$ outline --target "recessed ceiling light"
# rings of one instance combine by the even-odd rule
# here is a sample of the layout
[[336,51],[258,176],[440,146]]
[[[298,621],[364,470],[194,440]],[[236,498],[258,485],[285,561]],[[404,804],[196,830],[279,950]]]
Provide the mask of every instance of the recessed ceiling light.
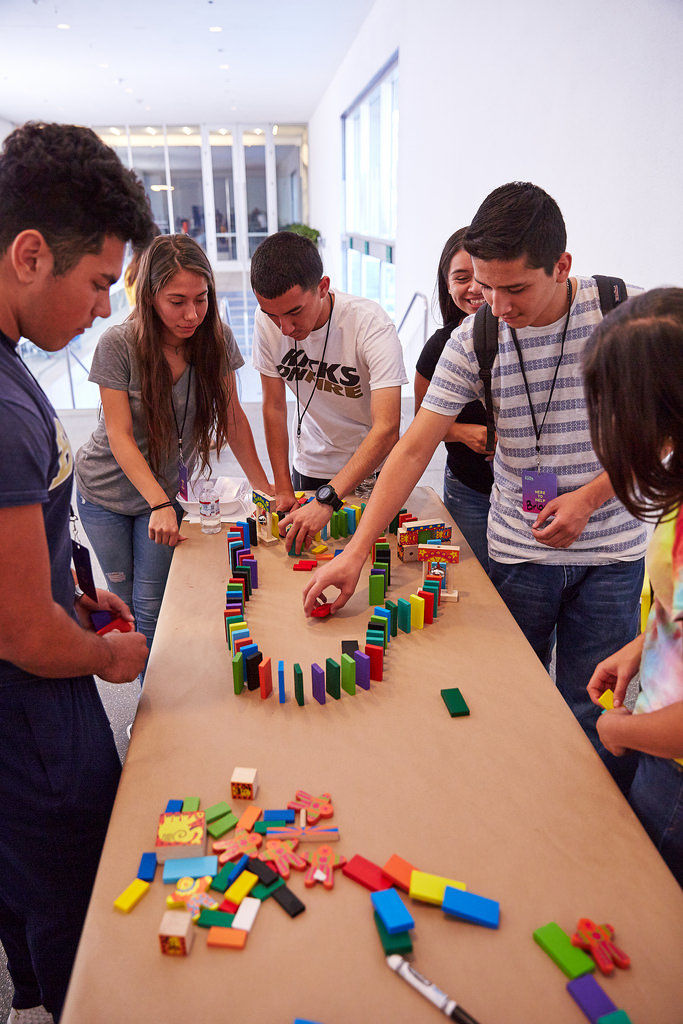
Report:
[[111,132],[116,135],[121,135],[121,130],[116,127],[111,126],[110,129]]
[[174,191],[174,186],[170,186],[166,185],[157,184],[150,186],[151,190],[156,192],[165,191]]
[[263,129],[259,128],[255,128],[254,130],[254,134],[260,135],[263,134]]
[[219,65],[219,67],[220,70],[229,70],[229,64],[223,64]]
[[184,134],[188,135],[188,136],[193,134],[193,133],[192,129],[187,126],[186,126],[181,129],[181,130]]
[[69,24],[65,23],[61,23],[56,26],[60,30],[68,30],[72,27]]
[[157,134],[157,130],[153,127],[147,126],[145,129],[146,132],[151,135],[155,135]]
[[222,32],[222,27],[220,26],[213,26],[209,28],[210,33],[211,32],[218,33],[218,32]]
[[272,128],[272,133],[274,137],[278,134],[279,126],[275,123]]

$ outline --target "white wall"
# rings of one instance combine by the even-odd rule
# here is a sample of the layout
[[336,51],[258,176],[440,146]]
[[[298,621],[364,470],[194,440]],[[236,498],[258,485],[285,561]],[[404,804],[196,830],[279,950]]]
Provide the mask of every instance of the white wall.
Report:
[[548,190],[563,209],[576,271],[615,274],[639,284],[683,283],[683,215],[681,211],[683,145],[680,128],[683,105],[683,6],[676,0],[650,0],[647,4],[612,0],[579,0],[568,6],[540,0],[480,0],[476,6],[456,0],[378,0],[310,120],[310,219],[326,238],[325,264],[340,281],[339,239],[342,229],[340,114],[398,46],[399,50],[399,148],[397,269],[399,314],[416,290],[432,296],[438,255],[448,234],[468,221],[490,189],[511,179],[532,180]]
[[15,125],[7,119],[0,117],[0,144],[4,140],[7,135],[14,129]]

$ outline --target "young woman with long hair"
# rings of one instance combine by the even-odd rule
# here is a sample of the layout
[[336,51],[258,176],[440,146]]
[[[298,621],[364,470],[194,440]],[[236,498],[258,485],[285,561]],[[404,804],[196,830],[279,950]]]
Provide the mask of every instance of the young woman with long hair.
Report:
[[97,429],[76,456],[77,508],[110,588],[129,605],[150,647],[174,548],[183,538],[180,532],[182,510],[175,500],[181,468],[206,474],[213,444],[218,456],[227,442],[253,487],[273,493],[259,460],[249,424],[236,396],[234,371],[244,363],[230,329],[220,321],[213,275],[207,256],[193,239],[183,234],[157,237],[142,256],[136,287],[136,306],[127,321],[104,332],[95,352],[89,379],[100,385],[101,411]]
[[[598,665],[587,687],[595,704],[606,689],[613,689],[614,710],[605,711],[598,720],[598,732],[603,745],[617,757],[629,750],[640,751],[636,774],[629,793],[630,803],[679,882],[683,886],[683,316],[683,288],[660,288],[635,296],[609,314],[595,330],[584,355],[584,377],[593,446],[621,502],[636,518],[658,521],[647,551],[647,565],[654,598],[645,632]],[[640,671],[640,689],[633,714],[622,704],[629,681]]]

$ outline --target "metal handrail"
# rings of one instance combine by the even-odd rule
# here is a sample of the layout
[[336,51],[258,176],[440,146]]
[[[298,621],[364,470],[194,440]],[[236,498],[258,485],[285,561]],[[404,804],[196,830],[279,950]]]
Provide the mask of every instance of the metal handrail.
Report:
[[404,314],[397,328],[397,333],[399,333],[404,325],[416,300],[421,299],[424,304],[423,323],[423,346],[427,338],[428,324],[428,313],[429,305],[427,297],[423,293],[415,292],[412,297]]

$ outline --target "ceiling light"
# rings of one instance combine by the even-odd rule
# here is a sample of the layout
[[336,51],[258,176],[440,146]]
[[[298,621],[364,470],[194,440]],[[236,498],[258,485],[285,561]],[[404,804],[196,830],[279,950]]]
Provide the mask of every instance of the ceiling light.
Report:
[[222,27],[220,26],[213,26],[209,28],[209,31],[215,33],[222,32]]
[[255,128],[254,130],[254,134],[258,135],[262,135],[263,133],[263,129],[259,128]]
[[278,134],[279,126],[275,123],[272,128],[272,133],[274,137]]
[[192,129],[186,126],[181,129],[181,130],[184,134],[188,136],[193,134],[193,133]]
[[145,129],[146,132],[151,135],[155,135],[157,134],[157,130],[153,127],[147,126]]
[[61,23],[56,26],[60,30],[68,30],[72,27],[68,24],[64,23]]
[[219,67],[220,70],[225,70],[225,71],[229,70],[229,64],[223,64],[219,65]]
[[223,136],[227,135],[228,134],[228,130],[224,128],[222,128],[218,130],[218,133]]
[[160,184],[150,185],[151,190],[156,192],[167,191],[174,191],[174,186],[162,185]]
[[110,132],[116,135],[121,135],[121,130],[116,127],[111,126],[113,127],[110,127]]
[[129,87],[128,87],[124,89],[124,91],[125,93],[130,94],[133,92],[133,89]]

